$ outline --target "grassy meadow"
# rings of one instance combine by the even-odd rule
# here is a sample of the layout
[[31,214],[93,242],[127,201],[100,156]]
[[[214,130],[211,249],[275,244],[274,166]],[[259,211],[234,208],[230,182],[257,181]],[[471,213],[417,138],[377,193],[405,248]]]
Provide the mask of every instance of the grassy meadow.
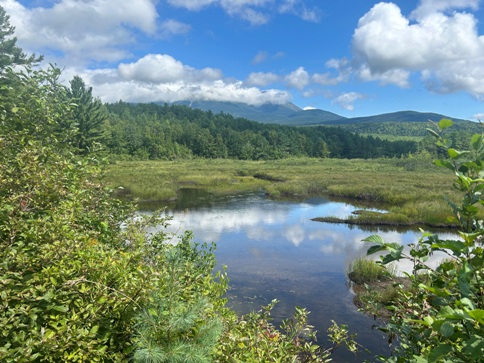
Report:
[[214,194],[228,194],[263,190],[271,198],[287,198],[312,196],[316,195],[351,199],[352,203],[369,203],[373,206],[385,209],[390,213],[377,213],[365,212],[355,216],[356,222],[371,224],[393,224],[397,225],[416,224],[435,226],[446,224],[451,211],[443,197],[459,200],[452,187],[453,175],[447,170],[434,166],[430,160],[402,159],[327,159],[293,158],[271,161],[249,161],[218,159],[199,159],[172,161],[132,161],[116,162],[108,167],[105,180],[111,187],[118,188],[119,195],[141,201],[167,201],[176,199],[178,188],[200,188]]

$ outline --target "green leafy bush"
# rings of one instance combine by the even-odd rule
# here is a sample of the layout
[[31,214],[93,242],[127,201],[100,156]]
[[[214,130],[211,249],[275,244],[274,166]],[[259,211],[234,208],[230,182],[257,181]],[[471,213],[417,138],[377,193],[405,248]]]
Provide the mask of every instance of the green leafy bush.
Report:
[[[484,203],[482,192],[484,188],[484,135],[476,134],[471,137],[468,150],[457,150],[443,135],[443,131],[452,125],[452,121],[444,119],[439,122],[437,131],[429,130],[437,139],[437,145],[446,152],[447,158],[435,160],[436,165],[449,169],[455,176],[454,186],[463,196],[460,204],[449,201],[453,211],[453,222],[458,223],[460,239],[442,240],[436,235],[431,233],[424,233],[421,239],[406,254],[398,243],[388,243],[378,236],[370,236],[365,240],[374,244],[369,250],[369,254],[384,251],[389,252],[380,259],[383,264],[408,258],[413,264],[413,273],[408,275],[412,282],[412,288],[401,292],[400,296],[393,303],[393,314],[388,324],[382,329],[387,332],[392,340],[397,339],[398,343],[394,354],[391,358],[381,357],[381,361],[404,362],[481,362],[484,350],[484,252],[481,239],[484,234],[483,222],[477,218]],[[437,252],[447,254],[449,258],[443,260],[435,270],[429,266],[428,259]]]
[[2,327],[0,338],[0,360],[7,362],[48,361],[124,361],[131,351],[129,341],[133,315],[142,303],[145,292],[153,289],[155,279],[148,278],[152,273],[151,266],[141,264],[143,257],[142,249],[126,242],[130,239],[121,228],[121,223],[132,216],[133,210],[110,199],[111,192],[95,182],[99,170],[97,160],[75,157],[65,138],[69,131],[60,132],[61,120],[70,118],[70,105],[63,101],[64,88],[57,83],[58,69],[9,75],[9,87],[3,88],[1,110],[0,196],[2,200],[0,207],[0,282],[1,300],[0,323]]

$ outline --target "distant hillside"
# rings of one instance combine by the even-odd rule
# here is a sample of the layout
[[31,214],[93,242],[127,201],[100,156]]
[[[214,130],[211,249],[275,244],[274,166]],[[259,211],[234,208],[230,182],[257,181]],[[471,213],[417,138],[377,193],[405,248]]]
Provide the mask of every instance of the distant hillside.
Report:
[[291,103],[283,104],[266,104],[259,106],[251,106],[243,103],[208,101],[182,101],[175,103],[206,111],[210,111],[216,114],[223,112],[231,115],[263,123],[269,123],[292,126],[314,126],[318,125],[331,126],[336,126],[348,131],[365,134],[399,136],[424,136],[428,134],[427,129],[430,125],[429,120],[437,122],[444,118],[450,118],[455,122],[452,131],[481,132],[480,125],[474,122],[436,113],[427,112],[403,111],[364,117],[346,118],[331,112],[317,109],[304,110]]
[[333,122],[343,122],[349,119],[331,112],[318,109],[311,109],[309,110],[301,110],[300,112],[294,113],[288,116],[291,122],[289,124],[309,125],[313,125],[326,124]]
[[374,123],[395,122],[399,123],[402,122],[421,122],[428,123],[429,120],[436,122],[440,121],[443,118],[449,118],[455,121],[465,121],[467,120],[456,119],[449,116],[444,115],[435,113],[424,112],[408,111],[398,111],[400,112],[387,113],[378,115],[363,117],[348,118],[343,120],[329,120],[326,124],[338,125],[351,124]]
[[195,109],[200,109],[204,111],[210,111],[216,114],[223,112],[233,115],[235,117],[239,117],[263,123],[274,123],[284,125],[297,124],[299,120],[291,120],[291,116],[304,112],[306,112],[292,103],[280,104],[275,104],[267,103],[260,106],[254,106],[243,103],[231,102],[205,101],[180,101],[173,104],[185,105]]
[[431,127],[430,121],[437,123],[443,118],[451,118],[454,124],[451,131],[456,132],[467,132],[472,133],[481,132],[482,128],[480,124],[470,121],[435,113],[408,111],[399,111],[401,112],[390,113],[372,116],[352,118],[343,120],[332,120],[324,124],[327,125],[337,126],[348,131],[353,132],[376,135],[409,136],[424,136],[428,134],[427,128]]

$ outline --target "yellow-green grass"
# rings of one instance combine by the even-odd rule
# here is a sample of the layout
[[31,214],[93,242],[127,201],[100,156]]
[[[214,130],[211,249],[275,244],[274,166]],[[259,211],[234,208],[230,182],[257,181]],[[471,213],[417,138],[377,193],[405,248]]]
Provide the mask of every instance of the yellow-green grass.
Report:
[[445,224],[451,213],[444,197],[458,201],[460,197],[452,187],[453,177],[451,172],[433,165],[430,161],[409,161],[412,167],[408,169],[406,160],[386,159],[364,160],[292,158],[273,161],[249,161],[218,159],[208,160],[200,159],[173,161],[130,161],[118,162],[107,167],[106,182],[113,187],[123,187],[123,194],[129,198],[136,198],[142,201],[164,201],[177,198],[177,190],[184,188],[200,188],[215,194],[224,194],[263,191],[273,198],[286,197],[327,196],[350,198],[354,201],[369,202],[390,212],[380,216],[363,214],[354,218],[381,220],[387,220],[390,224],[396,221],[434,225]]
[[379,281],[392,278],[395,274],[392,269],[388,269],[384,266],[375,262],[375,261],[368,258],[356,258],[349,267],[349,271],[348,275],[351,280],[356,283],[361,284],[367,284],[372,282]]
[[384,266],[366,257],[356,259],[349,267],[348,277],[353,283],[353,290],[355,293],[354,301],[356,305],[366,312],[383,319],[387,319],[391,316],[392,312],[388,307],[392,306],[401,296],[402,291],[409,291],[411,288],[411,280],[407,277],[401,277],[397,276],[397,270],[395,265],[390,265]]

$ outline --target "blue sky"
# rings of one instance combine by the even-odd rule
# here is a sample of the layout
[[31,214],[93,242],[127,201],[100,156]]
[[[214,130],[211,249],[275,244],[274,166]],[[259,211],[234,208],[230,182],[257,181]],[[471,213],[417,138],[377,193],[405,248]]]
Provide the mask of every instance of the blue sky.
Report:
[[363,116],[405,110],[437,112],[453,117],[484,120],[484,13],[481,0],[407,0],[388,2],[361,0],[342,1],[288,0],[0,0],[15,27],[19,45],[26,51],[45,55],[45,64],[54,63],[64,69],[63,78],[66,83],[75,75],[80,75],[102,101],[152,102],[186,100],[211,100],[234,101],[257,105],[267,102],[278,103],[292,102],[302,108],[319,108],[349,117]]

